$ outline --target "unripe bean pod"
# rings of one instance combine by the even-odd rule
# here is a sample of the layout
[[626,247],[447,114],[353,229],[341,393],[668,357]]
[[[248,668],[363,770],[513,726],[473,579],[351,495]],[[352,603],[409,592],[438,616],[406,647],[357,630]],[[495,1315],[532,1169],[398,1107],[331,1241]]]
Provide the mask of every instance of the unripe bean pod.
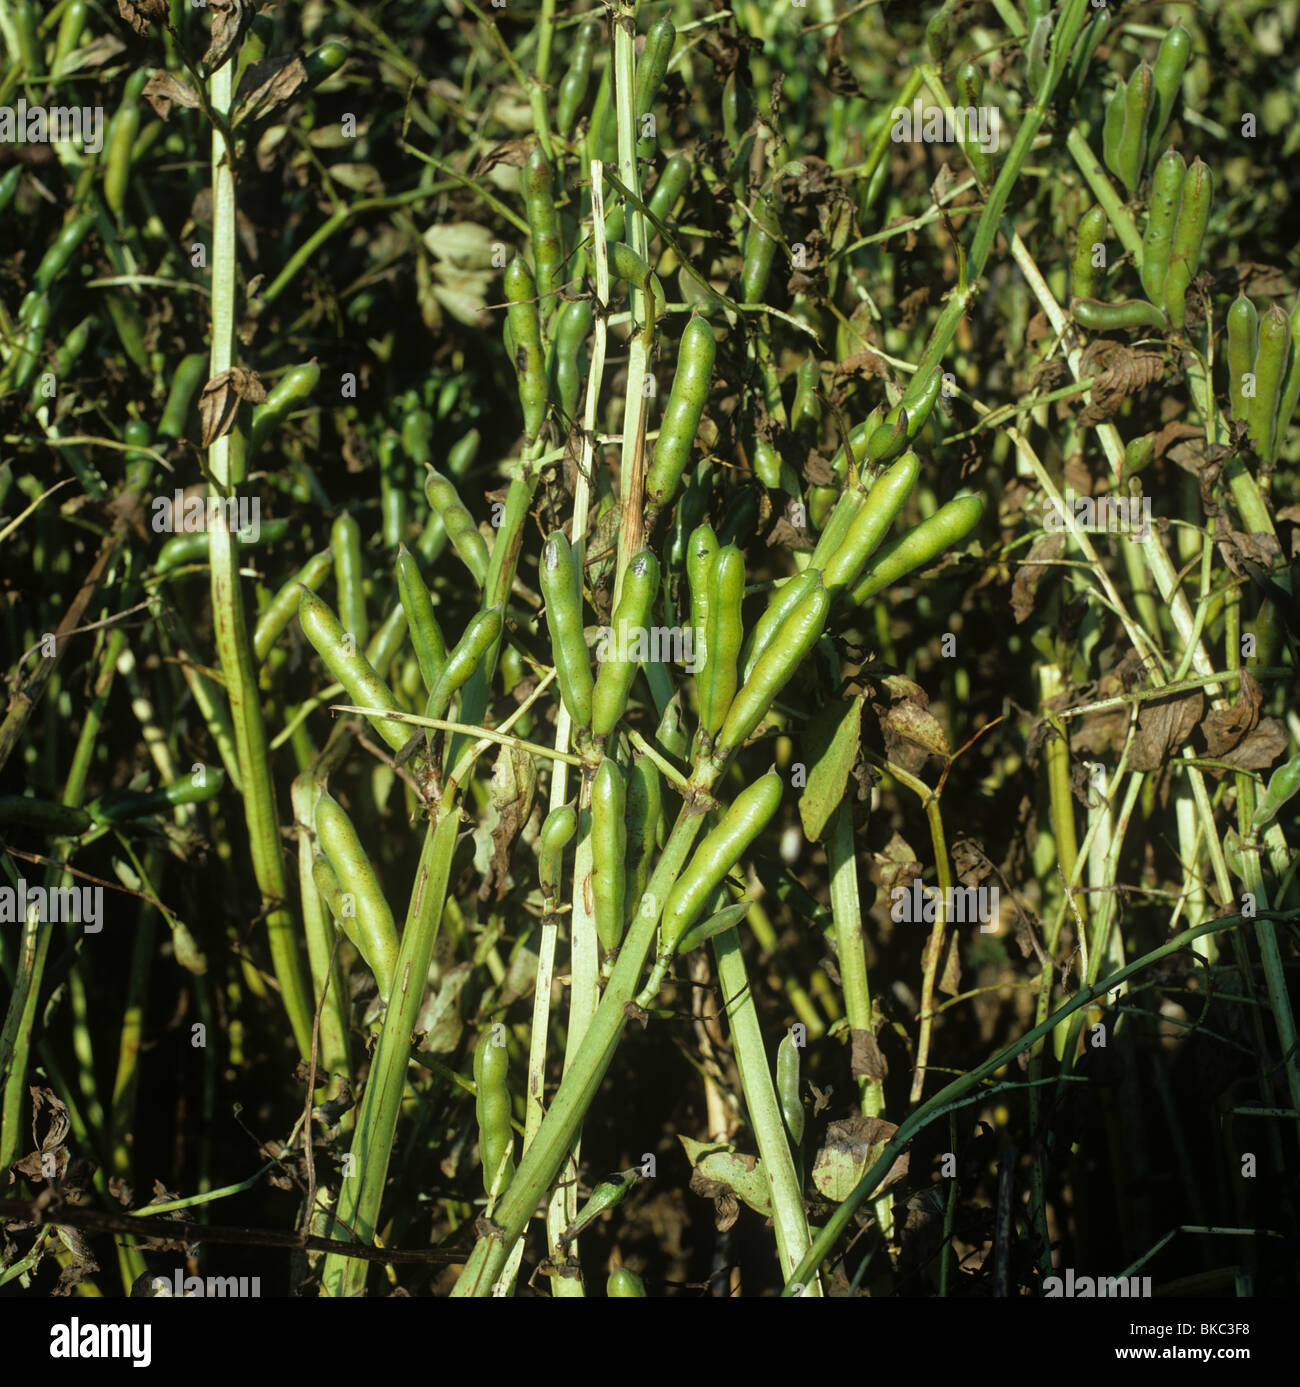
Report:
[[568,539],[558,530],[549,537],[543,552],[540,575],[554,662],[563,702],[575,727],[589,727],[592,719],[593,680],[588,652],[583,635],[581,578]]
[[331,549],[325,549],[312,557],[293,578],[287,581],[259,615],[254,632],[253,645],[254,656],[260,664],[266,660],[279,637],[298,610],[301,587],[305,587],[312,591],[317,591],[333,567],[333,555]]
[[646,473],[647,524],[651,523],[654,515],[672,502],[690,457],[695,438],[707,399],[717,344],[712,328],[703,317],[693,316],[683,330],[674,379],[665,408],[651,464]]
[[508,1053],[504,1043],[496,1043],[500,1032],[495,1026],[482,1032],[475,1051],[474,1077],[477,1088],[476,1113],[479,1129],[479,1144],[485,1192],[491,1207],[513,1178],[515,1168],[513,1156],[514,1140],[511,1124],[511,1102],[508,1084]]
[[876,481],[851,526],[843,542],[828,558],[823,574],[824,585],[832,596],[853,584],[897,517],[913,488],[919,473],[919,461],[914,453],[907,452]]
[[727,545],[719,550],[710,568],[705,664],[702,674],[697,674],[701,729],[712,738],[721,728],[735,695],[738,681],[738,658],[743,633],[741,613],[745,582],[744,554],[735,545]]
[[633,680],[641,661],[631,657],[629,650],[638,642],[646,639],[659,582],[659,564],[652,551],[644,549],[633,558],[625,573],[619,603],[613,616],[612,639],[614,649],[601,659],[593,691],[592,732],[597,737],[608,737],[623,715]]
[[819,582],[805,594],[778,628],[756,662],[751,674],[736,696],[716,738],[715,763],[721,764],[730,753],[744,743],[820,638],[831,606],[832,594]]
[[430,468],[426,476],[425,493],[430,506],[437,512],[458,555],[480,588],[484,586],[489,564],[489,555],[486,542],[475,524],[472,516],[461,500],[454,484],[437,470]]
[[1260,320],[1258,346],[1254,369],[1255,377],[1255,397],[1246,402],[1248,429],[1261,458],[1268,462],[1273,461],[1275,450],[1276,422],[1283,381],[1290,350],[1290,326],[1286,314],[1274,303]]
[[983,498],[976,496],[962,496],[949,501],[931,516],[909,531],[886,545],[875,555],[852,588],[850,602],[859,605],[900,579],[966,538],[980,521],[984,507]]
[[356,909],[356,943],[376,979],[381,999],[387,1002],[391,996],[396,974],[399,944],[395,923],[377,876],[347,813],[329,793],[322,789],[316,804],[315,825],[318,842],[338,878],[342,890],[354,898]]
[[627,833],[626,810],[626,784],[617,763],[611,757],[603,757],[597,769],[591,792],[592,895],[597,936],[605,955],[615,955],[622,940],[625,912]]
[[1104,247],[1109,223],[1105,208],[1098,204],[1093,206],[1080,220],[1075,251],[1072,263],[1071,292],[1075,297],[1090,298],[1095,296],[1096,278],[1094,260],[1094,248],[1099,244]]
[[413,645],[426,693],[431,691],[447,657],[446,643],[416,559],[402,545],[399,549],[396,565],[399,596],[406,614]]
[[770,771],[739,794],[720,822],[700,844],[669,894],[661,921],[659,953],[661,958],[671,958],[684,932],[703,911],[726,875],[767,825],[779,807],[783,791],[782,778],[774,771]]
[[1233,417],[1239,420],[1247,421],[1250,403],[1244,396],[1245,377],[1254,372],[1258,343],[1258,315],[1252,301],[1240,292],[1227,314],[1229,388]]
[[547,400],[546,377],[534,278],[522,257],[514,257],[504,275],[504,290],[508,301],[507,322],[512,342],[511,353],[518,380],[518,389],[526,436],[532,441],[539,435],[545,420]]
[[428,719],[443,720],[452,697],[470,678],[480,666],[488,649],[500,636],[502,624],[500,607],[477,612],[469,622],[460,640],[448,655],[429,694],[425,714]]
[[345,511],[336,518],[331,529],[331,548],[334,555],[336,588],[338,595],[339,616],[345,631],[352,633],[358,648],[364,649],[369,639],[369,629],[365,603],[360,527],[355,518]]
[[627,865],[625,903],[625,924],[629,922],[639,907],[648,879],[656,848],[662,807],[662,787],[658,769],[647,755],[634,758],[628,779],[626,802],[627,838]]
[[[1173,231],[1186,170],[1185,161],[1176,150],[1171,149],[1158,161],[1152,179],[1146,228],[1144,233],[1141,281],[1148,298],[1157,308],[1164,305],[1164,288],[1169,266]],[[1093,297],[1081,293],[1080,297]]]
[[[370,665],[352,637],[348,634],[325,602],[309,590],[303,589],[299,599],[299,621],[304,633],[336,681],[345,687],[354,705],[401,712],[395,696]],[[390,747],[401,750],[409,739],[409,731],[402,723],[376,716],[373,724]]]

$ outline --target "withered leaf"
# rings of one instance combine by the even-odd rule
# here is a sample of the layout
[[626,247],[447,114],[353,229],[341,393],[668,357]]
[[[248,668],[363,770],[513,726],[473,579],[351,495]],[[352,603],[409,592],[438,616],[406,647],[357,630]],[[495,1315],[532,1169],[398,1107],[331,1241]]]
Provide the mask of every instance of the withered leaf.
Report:
[[[883,711],[877,706],[888,759],[905,766],[910,759],[919,770],[927,754],[947,760],[952,752],[942,725],[926,706],[914,700],[904,700]],[[915,748],[923,753],[917,762]]]
[[888,367],[882,357],[872,351],[862,351],[846,357],[833,368],[833,377],[836,382],[844,378],[853,378],[868,380],[875,376],[888,377]]
[[1171,753],[1188,739],[1201,717],[1205,698],[1199,689],[1184,694],[1144,703],[1138,715],[1138,725],[1128,765],[1131,770],[1154,771],[1167,761]]
[[308,74],[300,55],[295,54],[287,57],[269,58],[249,64],[242,76],[236,93],[232,123],[236,125],[247,119],[259,118],[288,103],[308,84]]
[[888,1069],[885,1057],[871,1031],[867,1030],[854,1030],[850,1033],[852,1037],[851,1060],[851,1072],[856,1077],[863,1076],[874,1081],[882,1081],[887,1077]]
[[65,58],[60,74],[66,76],[73,72],[102,66],[126,50],[126,45],[114,34],[106,34],[98,37],[75,50]]
[[915,853],[896,830],[882,852],[873,853],[872,858],[880,871],[882,894],[889,897],[895,887],[900,885],[910,889],[912,881],[921,875],[922,867]]
[[953,843],[951,851],[952,860],[959,880],[963,886],[978,887],[990,876],[994,874],[994,866],[981,847],[975,840],[963,837]]
[[1120,344],[1110,343],[1113,351],[1106,354],[1103,371],[1093,382],[1091,388],[1091,402],[1081,411],[1078,421],[1081,427],[1093,426],[1114,416],[1125,398],[1160,380],[1164,372],[1164,359],[1157,353],[1134,350]]
[[809,551],[815,549],[815,543],[806,528],[797,528],[782,516],[777,519],[767,539],[768,547],[782,546],[795,551]]
[[199,400],[199,409],[201,424],[201,446],[205,448],[230,432],[234,425],[239,404],[242,400],[260,404],[266,400],[266,393],[255,373],[234,366],[210,379],[204,387]]
[[1239,769],[1248,770],[1267,770],[1287,750],[1288,738],[1285,725],[1280,718],[1266,717],[1259,721],[1257,727],[1232,749],[1217,759]]
[[168,18],[168,7],[167,0],[118,0],[118,8],[121,18],[140,36],[147,36],[151,27],[162,23]]
[[142,92],[143,97],[148,100],[157,114],[164,122],[168,121],[173,104],[188,108],[198,108],[200,104],[198,96],[192,87],[163,71],[157,71],[148,81]]
[[952,997],[959,993],[961,984],[961,967],[955,932],[948,929],[937,931],[933,929],[927,936],[922,955],[922,969],[927,973],[935,960],[935,950],[941,950],[938,965],[941,969],[937,982],[939,989]]
[[256,0],[207,0],[206,7],[211,15],[210,42],[200,62],[202,72],[209,76],[220,68],[233,56],[256,14]]
[[1231,707],[1211,710],[1206,716],[1202,724],[1209,755],[1217,759],[1229,752],[1258,724],[1263,691],[1258,681],[1243,667],[1240,672],[1241,684],[1237,699]]
[[1035,541],[1024,561],[1017,570],[1013,583],[1010,604],[1017,624],[1022,624],[1032,614],[1036,590],[1051,571],[1050,564],[1061,556],[1066,546],[1066,537],[1062,532],[1045,534]]

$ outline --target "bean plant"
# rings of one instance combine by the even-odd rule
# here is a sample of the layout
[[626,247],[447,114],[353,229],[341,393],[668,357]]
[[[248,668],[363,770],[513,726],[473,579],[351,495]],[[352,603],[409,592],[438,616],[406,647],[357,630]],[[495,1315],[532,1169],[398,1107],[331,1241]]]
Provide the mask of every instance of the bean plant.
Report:
[[[1285,1281],[1269,1240],[1294,1238],[1300,1061],[1295,1022],[1297,716],[1294,572],[1300,325],[1286,226],[1297,132],[1287,72],[1256,8],[1023,3],[697,8],[672,0],[358,5],[0,0],[0,109],[86,106],[84,127],[0,142],[0,535],[8,706],[0,726],[1,1155],[5,1293],[147,1294],[183,1228],[192,1270],[253,1265],[274,1293],[312,1296],[1045,1295],[1061,1268],[1271,1294]],[[1213,1279],[1230,1234],[1236,1279]]]

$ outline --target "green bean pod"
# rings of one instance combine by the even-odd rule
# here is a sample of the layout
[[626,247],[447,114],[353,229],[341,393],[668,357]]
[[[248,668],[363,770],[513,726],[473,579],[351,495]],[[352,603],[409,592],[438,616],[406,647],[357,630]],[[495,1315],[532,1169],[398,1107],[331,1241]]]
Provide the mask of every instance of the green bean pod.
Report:
[[392,994],[399,951],[399,939],[393,917],[373,867],[345,810],[328,792],[321,789],[315,811],[315,827],[318,843],[336,874],[343,892],[354,897],[356,913],[356,943],[377,981],[381,999],[387,1003]]
[[557,132],[565,139],[572,139],[577,118],[587,95],[596,47],[603,34],[603,27],[593,19],[580,24],[569,59],[569,64],[558,86],[556,125]]
[[1118,155],[1118,174],[1131,193],[1135,192],[1146,164],[1148,125],[1155,97],[1153,70],[1144,60],[1130,76],[1126,87],[1124,110],[1124,128]]
[[1275,438],[1279,446],[1286,436],[1300,396],[1300,297],[1291,313],[1291,345],[1288,370],[1278,411]]
[[545,420],[547,397],[545,366],[533,275],[522,257],[515,257],[505,271],[504,288],[508,302],[507,321],[512,343],[511,353],[518,379],[518,390],[526,435],[531,441],[539,435]]
[[603,757],[598,765],[591,792],[592,895],[597,936],[604,954],[611,956],[617,952],[623,936],[625,913],[627,839],[626,800],[626,784],[621,770],[612,758]]
[[686,155],[678,153],[669,158],[655,185],[647,204],[652,216],[661,222],[667,223],[678,201],[688,188],[693,170],[691,161]]
[[93,826],[93,818],[86,808],[38,799],[24,795],[0,796],[0,824],[14,823],[47,833],[59,835],[79,835]]
[[341,69],[348,56],[348,48],[338,41],[330,41],[321,45],[303,58],[303,65],[307,75],[309,88],[317,86]]
[[544,821],[539,836],[539,884],[544,900],[551,901],[557,899],[563,851],[577,831],[577,815],[572,805],[564,804],[552,809]]
[[600,1181],[573,1221],[564,1231],[557,1241],[565,1247],[601,1215],[618,1206],[639,1177],[639,1173],[635,1169],[625,1172],[617,1172]]
[[727,545],[718,551],[709,569],[708,582],[709,589],[705,647],[706,652],[702,674],[696,674],[700,708],[699,727],[712,738],[722,726],[735,696],[738,683],[738,660],[743,632],[741,612],[745,583],[744,555],[735,545]]
[[983,498],[971,495],[954,498],[917,526],[884,546],[874,557],[852,588],[849,601],[858,605],[965,539],[976,527],[983,514]]
[[161,438],[177,439],[184,436],[190,407],[200,386],[206,382],[209,360],[207,353],[191,353],[184,357],[175,370],[157,432]]
[[558,530],[550,536],[545,546],[540,569],[540,581],[546,604],[546,614],[555,668],[563,702],[575,728],[590,727],[593,711],[593,681],[587,647],[583,635],[581,577],[567,538]]
[[770,224],[770,212],[765,200],[759,198],[753,219],[749,223],[746,234],[743,259],[739,282],[739,301],[747,305],[763,303],[778,241],[768,228]]
[[293,368],[287,372],[267,394],[266,400],[254,409],[249,429],[246,456],[251,461],[271,434],[283,423],[292,409],[310,397],[318,385],[321,373],[319,365],[313,361]]
[[1252,301],[1240,292],[1227,314],[1229,388],[1233,417],[1239,420],[1247,420],[1251,403],[1244,394],[1246,377],[1254,373],[1258,342],[1258,315]]
[[828,559],[842,544],[859,512],[865,504],[867,492],[863,484],[855,484],[846,488],[839,496],[830,515],[822,529],[808,565],[809,569],[823,570]]
[[796,390],[790,413],[790,427],[796,438],[809,447],[815,445],[821,418],[821,406],[817,394],[820,383],[820,365],[815,355],[809,354],[799,366],[796,376]]
[[638,1275],[626,1267],[620,1267],[611,1272],[607,1280],[606,1293],[608,1298],[646,1298],[645,1284]]
[[784,1122],[796,1149],[802,1144],[805,1126],[805,1115],[800,1093],[800,1053],[788,1030],[778,1046],[776,1068],[776,1091]]
[[1105,208],[1098,204],[1093,206],[1080,220],[1071,274],[1071,291],[1074,296],[1093,299],[1096,289],[1096,280],[1094,260],[1095,250],[1098,245],[1104,246],[1109,223]]
[[277,593],[258,616],[253,638],[254,656],[259,664],[265,662],[276,642],[298,610],[301,588],[317,591],[333,567],[333,552],[327,548],[313,556]]
[[1164,290],[1165,304],[1172,326],[1181,329],[1185,322],[1185,293],[1198,272],[1203,241],[1213,200],[1213,177],[1210,168],[1198,157],[1189,168],[1182,185],[1178,211],[1171,242],[1169,269]]
[[1258,348],[1254,366],[1255,382],[1255,398],[1246,401],[1246,417],[1249,433],[1261,458],[1272,462],[1275,451],[1276,421],[1291,344],[1290,326],[1286,314],[1274,303],[1259,321]]
[[563,305],[557,317],[552,346],[552,377],[554,385],[554,396],[564,419],[575,419],[579,418],[580,396],[583,375],[581,357],[584,345],[594,326],[594,311],[590,299],[578,299]]
[[526,215],[530,230],[537,291],[544,301],[559,290],[564,258],[551,164],[539,146],[533,149],[525,161],[522,178]]
[[40,365],[45,338],[53,313],[53,304],[50,294],[40,293],[26,316],[26,330],[12,363],[14,390],[21,392],[28,388]]
[[706,667],[710,598],[709,576],[719,548],[718,538],[710,525],[700,524],[687,539],[686,566],[690,597],[690,610],[694,663],[697,674]]
[[716,350],[716,340],[712,328],[704,318],[693,315],[683,330],[678,356],[676,372],[665,409],[651,464],[646,473],[647,526],[653,523],[653,518],[673,500],[688,462],[707,399]]
[[345,511],[334,520],[331,532],[331,546],[334,556],[336,589],[338,594],[339,616],[345,630],[352,634],[358,648],[364,648],[369,639],[369,625],[366,610],[364,588],[364,568],[362,556],[360,527],[355,518]]
[[1252,819],[1252,832],[1257,834],[1276,818],[1282,807],[1300,792],[1300,754],[1296,754],[1273,772],[1263,795],[1259,798]]
[[132,152],[139,132],[141,117],[140,96],[152,73],[147,66],[135,70],[127,80],[121,105],[112,118],[105,142],[104,199],[115,219],[122,220],[126,193],[130,178]]
[[1160,308],[1164,303],[1164,287],[1168,272],[1173,232],[1186,171],[1185,161],[1176,150],[1169,149],[1158,162],[1153,175],[1149,200],[1147,222],[1144,234],[1141,279],[1144,291],[1152,303]]
[[[49,291],[67,267],[72,257],[96,220],[94,212],[82,212],[67,221],[41,259],[31,281],[31,289],[39,294]],[[23,320],[20,312],[19,322]]]
[[906,448],[910,417],[906,406],[901,400],[886,416],[866,440],[864,463],[874,468],[899,456]]
[[476,1047],[474,1061],[474,1077],[477,1088],[476,1113],[479,1129],[479,1145],[485,1191],[491,1208],[499,1194],[505,1190],[514,1176],[514,1140],[511,1122],[511,1101],[508,1084],[508,1053],[504,1043],[496,1043],[497,1027],[483,1031]]
[[69,55],[78,47],[87,17],[87,6],[83,0],[72,0],[64,9],[57,34],[54,57],[50,72],[56,78],[63,75],[63,67]]
[[644,550],[634,556],[626,571],[619,602],[613,617],[613,651],[600,661],[592,697],[592,732],[597,737],[608,737],[623,715],[632,684],[640,661],[629,656],[629,643],[646,639],[659,582],[659,564],[652,551]]
[[832,597],[853,584],[895,520],[912,491],[919,473],[919,461],[914,453],[907,452],[873,484],[863,506],[856,516],[842,544],[831,553],[823,572],[823,583]]
[[477,612],[469,622],[460,640],[448,655],[429,694],[425,714],[426,718],[442,720],[453,696],[470,678],[480,666],[489,648],[499,637],[502,629],[502,617],[500,607]]
[[[993,162],[989,153],[983,149],[980,140],[972,134],[970,128],[971,122],[963,122],[966,138],[963,142],[964,151],[981,188],[987,189],[991,187],[993,179]],[[958,69],[955,79],[959,98],[957,105],[967,109],[981,107],[983,91],[983,74],[977,65],[967,62]]]
[[675,43],[676,31],[670,19],[662,18],[653,23],[648,30],[643,51],[636,65],[635,75],[636,97],[636,111],[639,129],[641,119],[649,112],[663,83]]
[[1106,104],[1103,127],[1103,157],[1107,168],[1117,177],[1121,176],[1119,171],[1120,151],[1124,130],[1126,85],[1122,80]]
[[741,664],[741,683],[748,681],[758,661],[769,647],[772,638],[790,613],[821,579],[821,570],[810,565],[808,568],[787,580],[772,593],[767,606],[747,638],[743,650]]
[[0,215],[7,211],[21,180],[24,168],[23,164],[14,164],[0,179]]
[[225,774],[219,767],[202,766],[197,770],[157,789],[142,792],[125,789],[109,792],[86,806],[86,812],[96,826],[119,823],[163,813],[178,806],[204,803],[214,798],[225,785]]
[[377,449],[379,468],[382,540],[386,548],[396,549],[405,536],[408,522],[407,507],[408,498],[404,460],[400,454],[399,438],[395,431],[388,429],[380,438]]
[[[917,372],[912,378],[899,401],[899,405],[884,418],[888,425],[896,412],[901,413],[905,410],[907,416],[905,436],[907,442],[912,442],[918,437],[930,417],[943,388],[943,372],[941,366],[936,366],[928,376],[922,377]],[[895,454],[889,454],[872,461],[890,461]]]
[[625,924],[630,922],[641,903],[657,846],[659,824],[662,811],[662,786],[659,771],[649,756],[638,756],[633,761],[628,780],[626,800],[627,852],[625,907]]
[[1175,23],[1162,40],[1154,67],[1154,99],[1148,138],[1148,148],[1151,153],[1157,150],[1172,115],[1173,107],[1181,87],[1184,72],[1192,54],[1192,36],[1181,23]]
[[485,584],[490,559],[486,542],[475,524],[472,516],[461,500],[454,484],[437,470],[430,468],[426,476],[425,493],[431,508],[437,512],[458,555],[480,588]]
[[831,604],[832,596],[820,582],[805,593],[762,651],[750,675],[735,698],[715,742],[714,762],[719,765],[738,747],[745,742],[822,635]]
[[720,822],[699,845],[668,896],[660,926],[659,957],[671,958],[686,930],[703,911],[726,875],[767,825],[780,806],[783,790],[781,777],[773,770],[761,777],[739,794]]
[[851,452],[854,463],[860,467],[865,460],[865,450],[868,441],[880,427],[885,417],[886,407],[882,404],[876,406],[865,420],[850,430],[847,440],[838,449],[832,461],[832,469],[837,479],[843,479],[847,471]]
[[1154,305],[1144,300],[1133,299],[1107,303],[1086,299],[1071,300],[1071,315],[1082,326],[1090,331],[1101,332],[1147,327],[1163,332],[1167,325],[1165,317]]
[[417,661],[426,692],[431,692],[447,656],[447,647],[417,561],[402,545],[397,556],[396,567],[399,596],[405,612]]
[[[301,628],[335,680],[343,685],[355,705],[395,712],[401,711],[395,696],[369,663],[353,638],[349,636],[327,604],[314,593],[304,587],[299,598],[298,616]],[[408,729],[400,722],[375,716],[373,724],[390,747],[401,750],[409,739]]]

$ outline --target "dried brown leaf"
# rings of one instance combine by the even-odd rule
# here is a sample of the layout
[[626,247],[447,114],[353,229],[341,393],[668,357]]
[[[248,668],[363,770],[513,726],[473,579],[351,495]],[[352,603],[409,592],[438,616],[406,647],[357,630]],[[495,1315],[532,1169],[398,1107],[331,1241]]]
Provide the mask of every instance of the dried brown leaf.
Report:
[[235,366],[209,380],[204,387],[199,400],[199,409],[201,424],[201,447],[206,448],[232,430],[240,402],[263,403],[267,396],[256,374]]
[[1078,420],[1081,427],[1093,426],[1114,416],[1125,398],[1163,379],[1164,359],[1157,353],[1133,350],[1121,344],[1110,343],[1115,350],[1107,355],[1105,367],[1091,385],[1091,401],[1080,413]]
[[207,0],[206,7],[211,17],[210,40],[199,66],[205,75],[210,75],[221,68],[235,53],[256,13],[256,0]]
[[1258,725],[1262,694],[1261,684],[1243,667],[1240,672],[1241,684],[1237,699],[1231,707],[1211,710],[1206,716],[1202,724],[1209,755],[1217,760],[1231,751]]
[[1248,770],[1266,770],[1287,750],[1288,736],[1285,724],[1280,718],[1266,717],[1261,719],[1255,729],[1231,750],[1217,759],[1239,769]]
[[1187,693],[1144,703],[1138,715],[1138,725],[1130,757],[1129,769],[1140,771],[1154,771],[1167,762],[1171,753],[1187,740],[1201,718],[1204,705],[1204,695],[1199,689]]
[[144,87],[142,94],[150,103],[157,114],[164,122],[168,121],[173,104],[188,108],[198,108],[200,104],[199,97],[192,87],[163,71],[156,71]]
[[147,36],[151,27],[164,23],[168,16],[167,0],[118,0],[118,8],[121,18],[141,37]]
[[288,103],[307,85],[308,75],[301,56],[295,54],[287,57],[270,58],[250,63],[241,77],[235,99],[232,124],[261,117]]
[[1013,583],[1010,604],[1017,624],[1023,623],[1033,612],[1036,589],[1051,572],[1050,564],[1065,552],[1066,538],[1064,533],[1046,533],[1035,541],[1026,558],[1017,570]]

